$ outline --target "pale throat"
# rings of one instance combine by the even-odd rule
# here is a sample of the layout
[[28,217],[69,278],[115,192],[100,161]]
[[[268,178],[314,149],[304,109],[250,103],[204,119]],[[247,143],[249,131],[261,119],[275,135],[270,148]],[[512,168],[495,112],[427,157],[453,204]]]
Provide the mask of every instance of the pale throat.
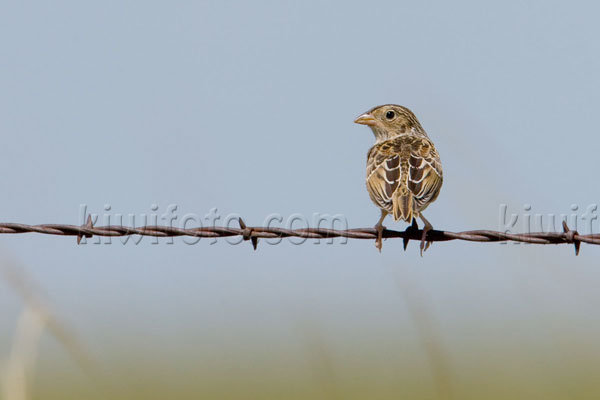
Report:
[[396,137],[403,136],[418,136],[427,137],[427,134],[422,130],[417,129],[414,127],[406,131],[392,130],[385,129],[379,126],[374,125],[370,127],[376,139],[376,144]]

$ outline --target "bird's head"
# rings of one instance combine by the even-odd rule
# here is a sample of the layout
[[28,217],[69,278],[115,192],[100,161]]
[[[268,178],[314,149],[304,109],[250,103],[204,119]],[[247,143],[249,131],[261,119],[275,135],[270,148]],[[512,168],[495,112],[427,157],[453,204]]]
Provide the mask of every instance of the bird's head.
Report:
[[408,135],[427,136],[413,112],[407,108],[399,105],[389,104],[375,107],[356,118],[355,123],[369,126],[372,130],[378,142],[402,135]]

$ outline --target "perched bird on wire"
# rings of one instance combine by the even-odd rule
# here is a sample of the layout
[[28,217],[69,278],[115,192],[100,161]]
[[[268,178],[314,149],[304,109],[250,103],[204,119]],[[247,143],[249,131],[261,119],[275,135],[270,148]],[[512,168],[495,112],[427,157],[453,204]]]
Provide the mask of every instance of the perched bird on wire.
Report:
[[425,245],[427,233],[433,227],[421,213],[438,197],[443,181],[442,165],[437,151],[434,145],[412,111],[402,106],[389,104],[375,107],[358,117],[354,122],[369,126],[375,135],[376,143],[368,152],[366,185],[371,199],[381,210],[381,216],[375,227],[378,233],[376,247],[381,251],[383,230],[385,229],[382,224],[387,214],[392,214],[395,221],[402,220],[411,223],[419,216],[424,224],[420,248],[422,253],[430,244]]

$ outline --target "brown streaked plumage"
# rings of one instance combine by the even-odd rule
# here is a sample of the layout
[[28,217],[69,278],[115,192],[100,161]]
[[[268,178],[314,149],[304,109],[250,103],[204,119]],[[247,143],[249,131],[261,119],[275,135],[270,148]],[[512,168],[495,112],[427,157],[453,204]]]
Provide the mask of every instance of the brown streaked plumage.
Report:
[[376,107],[358,117],[354,122],[370,126],[376,138],[376,144],[369,150],[367,160],[367,189],[372,200],[381,210],[381,217],[376,226],[379,236],[376,243],[377,249],[381,249],[382,222],[388,214],[392,214],[395,221],[402,220],[410,223],[419,216],[425,224],[421,245],[421,252],[426,250],[425,241],[427,231],[432,229],[431,224],[422,216],[422,211],[438,197],[443,181],[442,167],[438,152],[414,114],[406,107],[389,104]]

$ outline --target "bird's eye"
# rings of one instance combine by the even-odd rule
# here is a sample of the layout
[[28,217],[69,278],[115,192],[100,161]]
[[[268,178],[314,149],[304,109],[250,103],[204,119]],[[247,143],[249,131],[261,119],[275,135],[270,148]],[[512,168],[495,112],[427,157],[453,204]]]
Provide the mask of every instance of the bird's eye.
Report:
[[395,117],[395,112],[390,110],[391,111],[387,111],[387,113],[385,115],[386,119],[391,120]]

